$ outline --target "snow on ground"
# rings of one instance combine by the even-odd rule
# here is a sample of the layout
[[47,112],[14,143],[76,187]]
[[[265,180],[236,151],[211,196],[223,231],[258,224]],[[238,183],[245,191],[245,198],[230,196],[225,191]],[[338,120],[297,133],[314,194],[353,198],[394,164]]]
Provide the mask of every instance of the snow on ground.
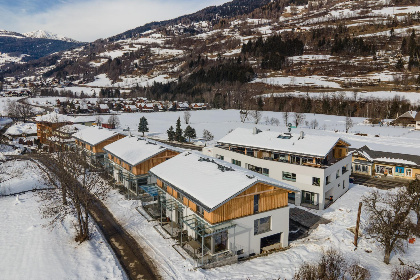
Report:
[[[394,266],[399,264],[398,257],[408,261],[418,261],[420,257],[420,243],[410,244],[405,255],[396,254],[392,256],[391,265],[386,265],[382,262],[383,258],[383,251],[375,242],[362,236],[359,240],[359,248],[354,251],[353,239],[354,235],[347,229],[356,225],[358,203],[363,196],[374,189],[358,185],[352,185],[347,193],[325,211],[310,210],[332,221],[329,225],[321,225],[306,238],[292,242],[288,250],[257,258],[233,265],[206,270],[199,269],[193,270],[192,262],[183,259],[172,247],[175,242],[169,239],[164,239],[153,227],[158,222],[149,222],[134,209],[142,204],[137,201],[128,201],[116,191],[111,192],[106,204],[116,218],[120,220],[128,232],[138,240],[152,259],[159,259],[160,270],[164,279],[292,279],[294,272],[304,261],[315,261],[322,251],[332,247],[342,252],[347,260],[359,260],[361,265],[369,269],[372,275],[372,279],[389,279],[390,272]],[[366,221],[366,213],[362,211],[361,222]]]
[[262,78],[258,78],[252,81],[252,83],[263,83],[272,85],[285,86],[313,86],[331,88],[342,88],[339,84],[335,82],[326,81],[326,77],[314,76],[303,77],[291,76],[285,77],[274,77]]
[[100,74],[95,77],[95,81],[87,84],[88,86],[103,87],[109,87],[112,83],[112,81],[108,78],[106,74]]
[[23,97],[0,97],[0,116],[3,115],[3,116],[8,114],[6,112],[6,106],[7,108],[8,101],[16,101],[22,98]]
[[[72,220],[68,219],[52,230],[46,227],[47,221],[42,219],[39,209],[39,198],[31,192],[22,195],[0,198],[0,215],[2,219],[2,225],[0,229],[0,274],[2,279],[124,279],[123,275],[116,260],[108,246],[96,228],[93,228],[91,240],[78,245],[74,240],[74,232]],[[45,184],[39,176],[39,171],[27,167],[34,164],[26,161],[8,161],[6,169],[7,173],[18,170],[23,177],[8,180],[8,191],[13,193],[25,190],[30,190],[36,187],[45,187]]]
[[[308,134],[332,136],[338,136],[349,142],[353,148],[359,148],[366,144],[372,149],[393,152],[420,155],[420,131],[415,131],[411,128],[395,127],[386,125],[381,127],[377,125],[373,126],[363,124],[364,118],[352,118],[354,125],[350,130],[349,133],[345,133],[345,117],[341,116],[314,114],[305,114],[308,125],[312,120],[316,119],[319,124],[316,129],[311,129],[305,123],[296,129],[292,129],[293,134],[302,131]],[[270,130],[282,132],[286,130],[281,112],[272,112],[266,111],[262,112],[262,117],[260,123],[256,125],[250,119],[244,123],[240,122],[239,110],[218,110],[190,111],[191,115],[190,124],[195,130],[198,138],[202,137],[203,130],[207,128],[214,136],[214,141],[207,144],[211,144],[224,136],[232,129],[239,127],[250,128],[257,127],[262,130]],[[119,116],[121,124],[119,130],[129,127],[132,133],[136,134],[139,120],[142,116],[147,117],[150,132],[145,134],[147,135],[167,139],[166,132],[170,126],[175,127],[176,121],[180,116],[183,130],[186,126],[183,120],[184,112],[156,112],[154,113],[124,113]],[[265,119],[277,118],[280,122],[280,126],[266,124]],[[359,133],[368,134],[368,136],[359,136],[354,134]],[[289,122],[293,120],[293,112],[291,115]]]

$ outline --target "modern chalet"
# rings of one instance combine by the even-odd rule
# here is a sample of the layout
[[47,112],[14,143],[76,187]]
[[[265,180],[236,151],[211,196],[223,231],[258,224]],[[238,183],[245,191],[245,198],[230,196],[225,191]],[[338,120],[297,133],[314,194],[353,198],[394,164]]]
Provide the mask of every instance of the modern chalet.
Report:
[[53,112],[45,115],[37,116],[35,119],[37,126],[37,132],[38,140],[39,138],[41,144],[46,144],[46,145],[50,144],[48,139],[54,134],[54,131],[65,125],[72,124],[72,118],[65,115],[60,114]]
[[161,206],[161,216],[166,216],[170,222],[166,225],[175,235],[181,236],[181,246],[202,263],[206,263],[218,256],[230,256],[234,259],[288,246],[289,220],[288,194],[292,192],[299,192],[298,188],[215,158],[205,156],[201,153],[186,151],[152,168],[149,173],[156,178],[157,184],[155,193],[159,193],[159,202]]
[[151,140],[139,137],[127,136],[104,147],[104,151],[106,152],[105,163],[108,172],[112,174],[117,183],[124,185],[128,189],[138,195],[142,191],[141,187],[147,187],[146,185],[157,182],[156,181],[152,181],[149,175],[149,170],[153,167],[183,152],[184,150]]
[[405,179],[409,180],[420,179],[420,156],[405,154],[371,150],[368,146],[364,146],[358,149],[357,149],[352,152],[352,172],[355,174],[365,175],[375,177],[380,177]]
[[125,137],[125,135],[100,127],[93,126],[95,127],[89,127],[85,129],[79,131],[73,135],[76,145],[82,148],[87,151],[92,160],[101,162],[104,160],[106,152],[103,149],[105,146]]
[[293,133],[282,133],[271,131],[261,131],[256,128],[252,129],[238,128],[218,141],[214,148],[203,148],[203,153],[207,154],[253,171],[291,185],[301,190],[297,193],[289,196],[290,200],[296,204],[321,210],[340,197],[348,190],[351,164],[351,155],[347,155],[350,144],[338,137],[334,137],[311,135],[306,135],[302,132],[297,134]]

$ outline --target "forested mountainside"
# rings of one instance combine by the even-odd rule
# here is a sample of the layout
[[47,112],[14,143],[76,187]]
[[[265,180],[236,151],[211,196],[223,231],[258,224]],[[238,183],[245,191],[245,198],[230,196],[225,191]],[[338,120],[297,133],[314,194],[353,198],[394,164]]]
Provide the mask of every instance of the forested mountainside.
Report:
[[[2,69],[2,75],[22,78],[29,76],[45,79],[53,78],[82,86],[111,87],[122,89],[134,96],[143,96],[153,99],[179,100],[208,102],[215,107],[230,108],[244,108],[259,107],[272,110],[295,110],[321,112],[335,110],[341,114],[357,113],[360,109],[367,110],[357,97],[372,92],[372,98],[377,98],[379,93],[386,92],[378,98],[399,99],[396,106],[391,99],[378,107],[388,116],[391,105],[406,109],[411,103],[391,93],[395,91],[416,92],[420,87],[419,68],[420,46],[420,8],[418,0],[406,1],[348,1],[342,0],[292,1],[286,0],[260,1],[236,0],[221,6],[208,8],[194,14],[163,22],[145,25],[107,39],[99,40],[76,49],[23,64],[10,64]],[[326,104],[331,102],[346,103],[340,108]],[[299,93],[302,97],[294,100]]]

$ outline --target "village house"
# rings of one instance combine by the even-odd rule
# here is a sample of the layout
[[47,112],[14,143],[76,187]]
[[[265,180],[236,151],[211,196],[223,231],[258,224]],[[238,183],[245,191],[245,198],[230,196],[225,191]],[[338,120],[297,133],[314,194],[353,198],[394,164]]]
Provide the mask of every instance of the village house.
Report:
[[415,128],[416,130],[420,130],[420,113],[417,113],[415,119],[416,125],[415,123]]
[[72,118],[65,115],[59,114],[54,112],[45,115],[37,116],[35,119],[37,126],[37,136],[41,144],[48,144],[48,138],[52,136],[54,131],[59,128],[65,125],[73,123],[72,122]]
[[98,104],[98,105],[97,109],[98,113],[109,113],[110,111],[109,106],[106,104]]
[[403,114],[395,119],[395,120],[391,122],[392,125],[411,126],[415,126],[416,124],[416,120],[415,122],[416,115],[418,115],[416,111],[408,111]]
[[136,112],[138,111],[138,107],[137,109],[136,105],[131,105],[131,104],[129,105],[125,105],[124,107],[124,111],[127,112]]
[[76,145],[82,148],[87,151],[92,160],[95,161],[103,162],[106,153],[103,149],[105,146],[110,144],[125,137],[125,135],[100,127],[93,126],[79,131],[73,135]]
[[149,173],[156,178],[157,184],[155,193],[159,193],[159,203],[161,207],[161,215],[166,216],[169,222],[162,226],[173,236],[179,236],[181,246],[202,264],[212,262],[218,257],[230,258],[237,261],[238,257],[243,257],[255,255],[288,246],[289,220],[288,193],[299,192],[298,188],[215,158],[208,157],[196,152],[187,151],[152,168]]
[[153,183],[157,183],[152,181],[148,173],[151,168],[183,152],[183,149],[176,148],[162,143],[138,137],[128,136],[112,143],[104,147],[104,151],[107,153],[105,162],[105,166],[109,173],[111,173],[116,181],[121,184],[129,190],[137,195],[145,191],[140,187]]
[[412,180],[416,179],[416,178],[420,180],[420,156],[371,150],[368,146],[364,146],[358,149],[357,149],[352,152],[352,173],[357,174],[366,175],[374,177],[381,177]]
[[261,131],[256,128],[252,129],[238,128],[233,131],[218,141],[214,148],[203,148],[203,153],[207,154],[291,185],[301,190],[297,194],[291,193],[289,197],[291,202],[300,205],[321,210],[343,195],[348,189],[351,164],[351,155],[347,155],[350,144],[338,137],[321,136],[289,133],[282,133],[271,131]]

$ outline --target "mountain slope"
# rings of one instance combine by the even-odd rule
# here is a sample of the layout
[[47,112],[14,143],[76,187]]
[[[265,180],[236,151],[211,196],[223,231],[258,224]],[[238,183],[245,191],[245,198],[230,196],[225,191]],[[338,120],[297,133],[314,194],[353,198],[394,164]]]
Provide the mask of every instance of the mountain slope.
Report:
[[52,33],[47,31],[41,30],[36,30],[38,31],[26,32],[28,33],[23,33],[24,36],[32,38],[45,39],[55,40],[59,40],[69,42],[75,42],[73,43],[79,42],[75,40],[64,36]]
[[83,43],[72,40],[73,39],[61,40],[58,36],[46,32],[40,31],[24,34],[4,30],[0,30],[0,53],[6,54],[12,57],[19,57],[23,61],[28,61],[41,58],[50,54],[70,49],[76,47],[81,46]]

